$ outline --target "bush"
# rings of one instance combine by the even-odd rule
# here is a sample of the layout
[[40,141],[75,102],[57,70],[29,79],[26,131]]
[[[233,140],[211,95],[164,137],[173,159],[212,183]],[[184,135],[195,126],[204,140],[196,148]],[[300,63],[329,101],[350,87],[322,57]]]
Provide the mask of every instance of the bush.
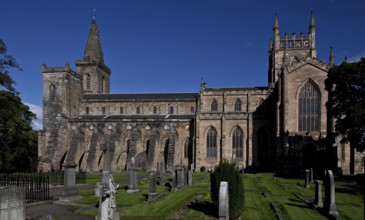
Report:
[[215,169],[210,175],[211,189],[211,198],[214,204],[218,207],[219,205],[219,189],[221,181],[228,181],[229,199],[229,214],[230,218],[238,218],[242,215],[244,207],[244,191],[243,182],[239,172],[235,167],[235,165],[223,160],[219,164]]

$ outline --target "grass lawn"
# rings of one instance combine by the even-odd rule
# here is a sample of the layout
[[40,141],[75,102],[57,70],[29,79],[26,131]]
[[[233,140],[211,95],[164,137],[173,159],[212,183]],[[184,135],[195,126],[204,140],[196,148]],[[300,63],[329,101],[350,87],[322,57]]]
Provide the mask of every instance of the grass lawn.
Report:
[[[165,186],[157,186],[158,200],[153,203],[146,202],[149,189],[149,182],[139,182],[138,188],[142,191],[135,193],[127,193],[124,189],[128,181],[128,173],[115,173],[115,182],[122,183],[118,191],[116,200],[118,209],[121,218],[135,218],[184,219],[217,219],[217,210],[212,203],[210,197],[210,186],[209,173],[194,173],[193,178],[193,186],[182,189],[176,192],[169,192],[169,188]],[[244,184],[245,194],[245,207],[242,219],[276,219],[275,213],[271,207],[271,203],[275,203],[282,213],[285,219],[327,219],[320,211],[313,208],[295,196],[294,193],[298,193],[307,198],[314,199],[314,184],[312,184],[310,189],[303,187],[304,180],[275,177],[273,173],[261,173],[257,174],[242,174]],[[336,205],[339,213],[343,219],[364,219],[364,193],[356,185],[345,182],[336,182]],[[97,215],[98,209],[94,207],[98,202],[98,198],[94,196],[94,189],[80,191],[83,198],[75,202],[79,204],[90,205],[91,209],[83,209],[77,213],[84,215]],[[87,176],[87,184],[94,185],[101,180],[100,172]],[[138,177],[148,177],[147,173],[139,173]]]

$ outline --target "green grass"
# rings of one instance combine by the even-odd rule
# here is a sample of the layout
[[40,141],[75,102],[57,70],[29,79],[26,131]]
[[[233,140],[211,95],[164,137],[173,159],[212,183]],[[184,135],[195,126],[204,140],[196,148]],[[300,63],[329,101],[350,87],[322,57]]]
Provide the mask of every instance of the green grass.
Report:
[[[157,191],[159,198],[156,202],[152,203],[146,202],[149,189],[149,183],[139,183],[138,188],[142,191],[135,193],[127,193],[123,187],[127,185],[128,179],[128,173],[118,173],[114,175],[116,182],[122,183],[116,197],[117,206],[120,213],[121,218],[153,218],[168,219],[172,218],[185,219],[203,219],[207,220],[216,219],[214,210],[218,210],[212,204],[210,196],[210,186],[209,173],[194,173],[193,178],[194,185],[175,192],[169,192],[168,188],[164,186],[157,186]],[[310,189],[303,187],[304,180],[294,179],[288,179],[276,177],[271,173],[262,173],[258,174],[247,174],[241,175],[244,181],[245,197],[245,208],[242,218],[246,220],[255,219],[275,219],[276,217],[274,212],[270,206],[271,203],[276,203],[286,219],[328,219],[319,212],[319,210],[314,209],[309,205],[297,198],[293,193],[295,192],[305,196],[314,198],[314,184],[312,184]],[[342,185],[336,182],[336,202],[339,213],[343,219],[363,219],[364,213],[364,196],[363,191],[348,185]],[[91,208],[81,210],[77,213],[84,215],[96,215],[98,210],[94,207],[98,203],[98,198],[94,196],[94,189],[81,190],[82,199],[75,202],[78,204],[89,205]],[[95,173],[88,176],[87,183],[93,185],[101,181],[101,173]],[[148,177],[147,173],[139,173],[138,177]],[[284,184],[288,189],[283,189],[279,184]],[[267,192],[267,197],[263,196],[263,192]]]

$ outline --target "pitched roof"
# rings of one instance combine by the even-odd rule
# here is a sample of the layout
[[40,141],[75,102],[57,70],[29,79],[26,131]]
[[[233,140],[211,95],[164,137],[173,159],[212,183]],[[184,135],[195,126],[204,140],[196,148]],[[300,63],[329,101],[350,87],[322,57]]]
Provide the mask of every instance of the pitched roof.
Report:
[[115,101],[192,101],[196,100],[199,94],[200,93],[147,93],[143,94],[84,94],[82,99],[90,101],[92,100],[99,101],[97,100],[108,101],[112,100]]

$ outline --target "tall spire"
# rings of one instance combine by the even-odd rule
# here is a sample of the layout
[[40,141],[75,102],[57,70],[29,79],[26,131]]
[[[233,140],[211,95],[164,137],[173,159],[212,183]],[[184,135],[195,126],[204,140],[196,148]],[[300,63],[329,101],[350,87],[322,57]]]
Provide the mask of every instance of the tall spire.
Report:
[[329,60],[330,58],[329,62],[330,66],[334,65],[334,55],[333,48],[331,45],[330,50],[330,55]]
[[313,12],[311,11],[310,21],[309,28],[315,27],[315,24]]
[[279,26],[278,17],[276,13],[275,14],[274,23],[273,34],[274,46],[274,50],[279,49],[280,43],[280,39]]
[[95,19],[95,15],[93,15],[93,17],[87,42],[86,47],[84,52],[84,56],[83,60],[89,62],[94,61],[98,63],[104,64],[104,59],[101,45],[99,35],[99,31],[98,31]]

